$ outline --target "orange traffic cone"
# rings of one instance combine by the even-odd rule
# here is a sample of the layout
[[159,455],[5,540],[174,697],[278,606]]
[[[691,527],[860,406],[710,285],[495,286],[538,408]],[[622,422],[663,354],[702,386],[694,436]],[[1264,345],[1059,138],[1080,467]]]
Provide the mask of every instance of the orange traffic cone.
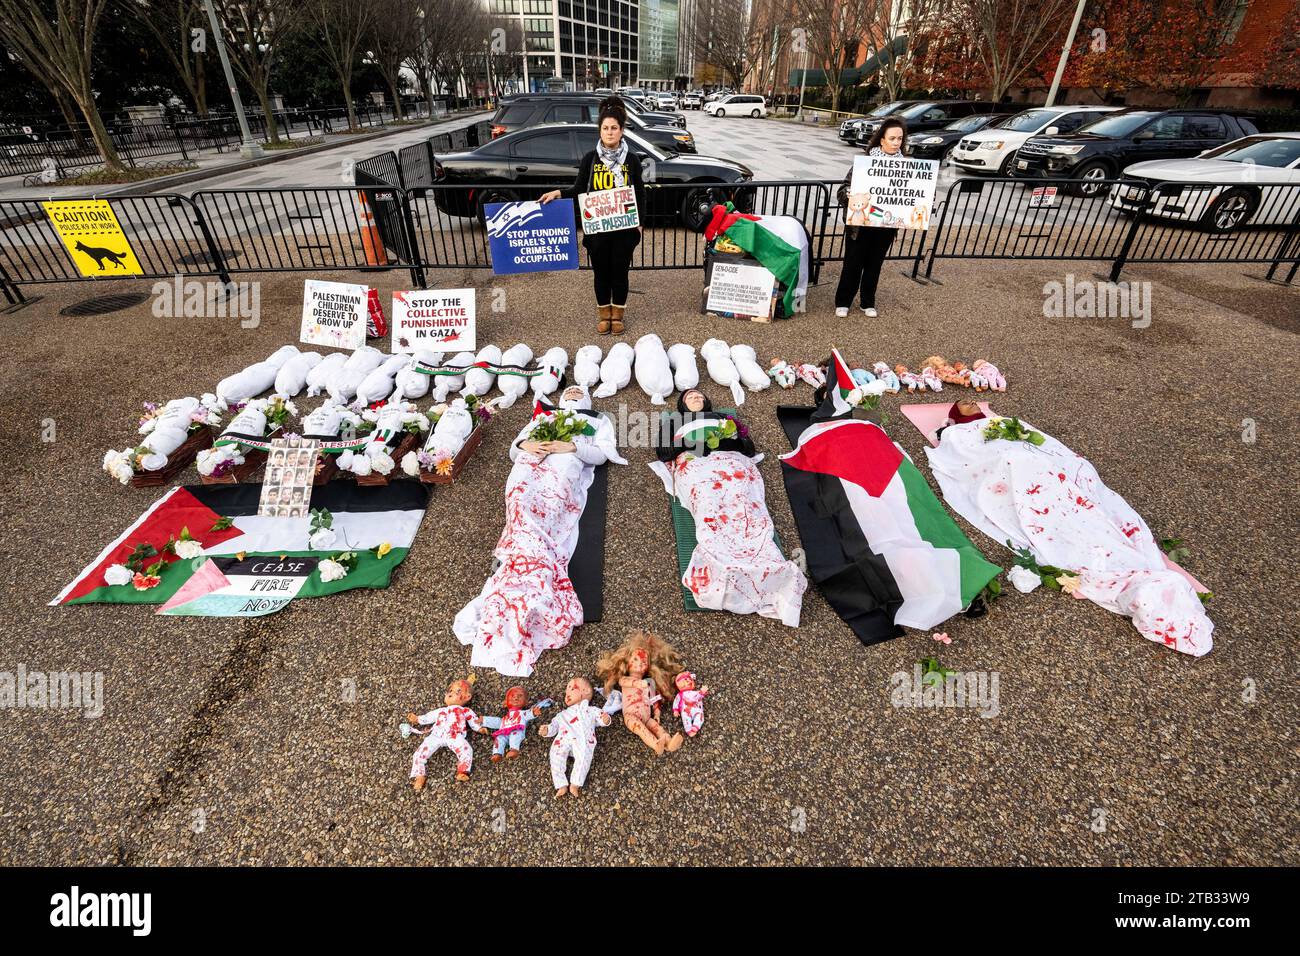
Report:
[[365,193],[357,192],[362,243],[367,265],[376,266],[389,265],[389,259]]

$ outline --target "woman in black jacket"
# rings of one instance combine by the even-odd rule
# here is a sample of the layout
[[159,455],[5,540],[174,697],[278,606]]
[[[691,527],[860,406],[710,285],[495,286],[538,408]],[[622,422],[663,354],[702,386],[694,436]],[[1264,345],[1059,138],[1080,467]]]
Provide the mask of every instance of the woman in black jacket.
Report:
[[[846,226],[844,244],[844,262],[835,295],[836,317],[847,317],[855,292],[859,297],[859,304],[865,316],[873,318],[877,317],[875,298],[881,268],[898,230],[892,227]],[[866,151],[868,156],[902,156],[907,133],[904,121],[896,117],[887,117],[872,136]],[[838,192],[839,203],[847,208],[852,172],[852,166]]]
[[[640,154],[631,150],[622,133],[627,121],[626,109],[618,97],[609,97],[601,103],[599,117],[599,141],[596,148],[584,155],[574,186],[564,190],[553,190],[542,195],[539,200],[544,204],[560,198],[575,199],[582,193],[632,186],[634,190],[639,214],[644,216],[643,186]],[[642,227],[589,235],[584,234],[583,241],[593,270],[598,319],[597,334],[622,334],[629,287],[628,275],[633,251],[641,240]]]

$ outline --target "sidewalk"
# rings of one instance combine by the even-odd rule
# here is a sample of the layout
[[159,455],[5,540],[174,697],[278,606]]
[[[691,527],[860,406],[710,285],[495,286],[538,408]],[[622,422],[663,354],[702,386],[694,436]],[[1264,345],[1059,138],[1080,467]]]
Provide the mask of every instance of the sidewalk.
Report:
[[199,169],[148,181],[95,188],[66,186],[54,183],[23,186],[23,176],[0,178],[0,200],[74,198],[92,195],[101,197],[173,192],[187,194],[201,189],[352,185],[350,166],[344,178],[344,163],[357,161],[384,151],[394,151],[437,134],[469,126],[492,116],[487,110],[475,110],[440,121],[413,126],[384,127],[371,132],[352,135],[326,135],[324,144],[295,150],[268,151],[263,159],[245,161],[236,148],[220,153],[205,153],[195,158]]

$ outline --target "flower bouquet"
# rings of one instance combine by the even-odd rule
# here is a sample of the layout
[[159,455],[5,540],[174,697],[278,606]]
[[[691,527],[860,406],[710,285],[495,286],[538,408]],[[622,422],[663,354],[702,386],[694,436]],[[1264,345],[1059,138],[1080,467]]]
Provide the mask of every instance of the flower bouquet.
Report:
[[430,429],[429,419],[412,402],[390,401],[377,408],[369,408],[362,411],[363,424],[372,423],[367,443],[356,451],[344,452],[337,456],[337,464],[340,469],[351,472],[361,485],[387,485],[398,461],[407,453],[419,447],[422,435]]
[[364,422],[359,415],[347,407],[330,399],[302,419],[303,437],[317,442],[319,450],[313,484],[319,486],[327,483],[339,470],[337,462],[338,457],[345,452],[355,452],[363,448],[369,441],[368,435],[374,430],[374,422]]
[[139,421],[139,432],[144,438],[136,447],[119,451],[109,450],[103,458],[103,470],[122,484],[137,487],[149,487],[163,485],[191,463],[201,450],[208,448],[213,442],[212,426],[219,424],[219,415],[192,397],[173,400],[163,405],[144,403],[145,413]]
[[297,410],[292,402],[277,396],[270,399],[254,399],[243,406],[210,448],[203,451],[197,456],[196,463],[202,481],[206,484],[232,484],[247,481],[265,461],[271,440]]
[[420,450],[409,452],[402,457],[401,466],[405,473],[430,484],[450,484],[460,475],[467,462],[477,449],[482,440],[483,426],[494,414],[493,407],[471,394],[447,404],[439,404],[430,409],[428,417],[433,424],[426,442]]
[[994,416],[989,419],[989,423],[983,430],[984,441],[991,441],[999,439],[1025,441],[1034,446],[1041,446],[1045,440],[1045,436],[1041,433],[1028,429],[1016,417],[1009,418]]

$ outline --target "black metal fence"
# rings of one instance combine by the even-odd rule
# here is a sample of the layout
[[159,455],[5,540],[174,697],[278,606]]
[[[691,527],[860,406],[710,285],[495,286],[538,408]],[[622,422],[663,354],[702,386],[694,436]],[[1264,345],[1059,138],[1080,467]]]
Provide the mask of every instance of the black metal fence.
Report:
[[[491,267],[491,257],[479,210],[487,192],[497,198],[533,198],[549,187],[535,185],[510,191],[494,185],[399,185],[422,172],[417,160],[389,152],[357,164],[357,187],[219,190],[108,199],[147,278],[214,275],[226,283],[234,273],[409,270],[413,287],[425,287],[432,270]],[[1014,180],[961,181],[954,184],[936,204],[929,230],[899,230],[888,258],[910,262],[913,278],[931,280],[938,260],[1073,260],[1106,263],[1113,281],[1129,263],[1255,263],[1267,266],[1267,278],[1292,282],[1300,266],[1300,185],[1145,184],[1132,180],[1114,182],[1104,199],[1046,192],[1062,183]],[[739,184],[646,184],[645,231],[632,263],[639,270],[702,268],[707,247],[701,230],[714,203],[731,201],[742,211],[789,218],[802,226],[809,251],[810,279],[816,282],[823,264],[843,259],[844,211],[836,196],[837,182],[747,182]],[[11,303],[21,301],[23,285],[123,277],[109,270],[85,277],[64,247],[39,200],[0,200],[0,290]]]

